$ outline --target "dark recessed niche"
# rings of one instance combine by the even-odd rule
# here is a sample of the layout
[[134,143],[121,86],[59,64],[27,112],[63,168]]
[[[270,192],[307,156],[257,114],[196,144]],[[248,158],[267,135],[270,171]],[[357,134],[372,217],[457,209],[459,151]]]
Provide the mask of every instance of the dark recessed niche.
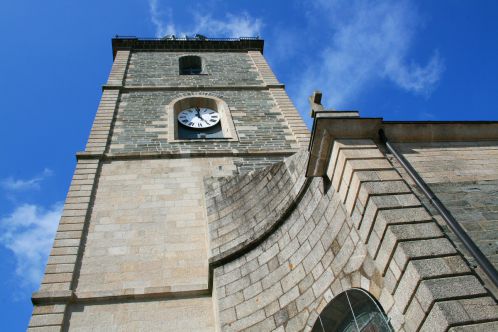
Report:
[[224,138],[222,130],[221,123],[219,123],[213,127],[202,129],[196,129],[187,127],[181,124],[178,125],[178,139],[201,139]]
[[198,56],[190,55],[188,56],[184,56],[179,58],[179,71],[180,75],[198,75],[203,73],[203,65],[202,58]]

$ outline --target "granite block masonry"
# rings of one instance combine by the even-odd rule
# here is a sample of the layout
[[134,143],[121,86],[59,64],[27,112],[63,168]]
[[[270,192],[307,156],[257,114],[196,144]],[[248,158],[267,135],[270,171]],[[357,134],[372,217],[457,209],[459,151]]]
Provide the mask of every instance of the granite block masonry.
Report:
[[[77,153],[77,165],[40,290],[33,294],[34,308],[28,331],[310,331],[318,320],[345,291],[360,290],[377,306],[394,331],[493,331],[498,329],[498,305],[458,244],[370,131],[373,125],[358,126],[355,119],[345,125],[339,116],[325,127],[317,115],[311,135],[263,56],[262,39],[219,40],[144,40],[133,38],[113,39],[114,62],[84,151]],[[493,229],[493,200],[480,199],[496,192],[491,172],[484,170],[474,180],[465,179],[465,196],[446,180],[442,191],[458,207],[458,200],[483,209],[477,221],[483,229]],[[222,138],[185,139],[180,136],[175,116],[179,109],[211,106],[234,131],[224,129]],[[197,56],[202,66],[195,75],[182,75],[179,63],[183,56]],[[487,158],[495,158],[493,142],[488,140]],[[480,196],[472,197],[473,187],[467,181],[476,181]],[[441,145],[441,155],[452,149],[447,145]],[[472,212],[458,210],[468,221]],[[454,169],[452,177],[459,177],[461,169]],[[474,138],[472,147],[484,143]],[[323,169],[311,165],[318,159]],[[416,147],[400,141],[406,149]],[[337,133],[336,125],[347,133]]]

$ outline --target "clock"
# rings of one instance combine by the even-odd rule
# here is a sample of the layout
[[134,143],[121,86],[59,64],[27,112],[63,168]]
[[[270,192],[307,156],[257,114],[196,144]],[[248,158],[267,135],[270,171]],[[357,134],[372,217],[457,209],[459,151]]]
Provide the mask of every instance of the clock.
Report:
[[192,107],[186,109],[182,111],[178,114],[178,122],[185,126],[196,129],[203,129],[212,127],[219,123],[220,119],[219,113],[213,109],[202,107]]

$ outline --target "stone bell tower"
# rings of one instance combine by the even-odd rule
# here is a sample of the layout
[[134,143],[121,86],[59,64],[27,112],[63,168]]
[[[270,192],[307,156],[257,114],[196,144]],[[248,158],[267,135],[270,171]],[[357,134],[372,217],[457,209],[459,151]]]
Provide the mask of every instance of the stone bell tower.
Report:
[[286,94],[284,87],[275,77],[262,55],[264,42],[260,39],[204,40],[118,38],[112,40],[114,61],[108,81],[103,87],[102,97],[85,151],[77,153],[77,164],[65,204],[64,210],[40,289],[33,295],[34,311],[29,327],[29,331],[134,331],[138,330],[199,331],[216,329],[217,316],[210,283],[208,226],[205,181],[209,178],[245,173],[273,164],[307,146],[309,134],[302,120]]

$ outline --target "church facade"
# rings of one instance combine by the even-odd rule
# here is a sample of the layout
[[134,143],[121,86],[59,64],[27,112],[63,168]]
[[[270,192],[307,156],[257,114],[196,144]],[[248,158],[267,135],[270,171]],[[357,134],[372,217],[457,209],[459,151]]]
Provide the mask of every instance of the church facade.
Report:
[[[260,39],[159,39],[113,38],[114,61],[85,150],[77,154],[77,164],[40,290],[33,294],[34,309],[28,331],[450,331],[498,331],[498,309],[494,276],[498,262],[498,124],[493,122],[393,122],[360,117],[357,112],[328,111],[321,105],[319,92],[310,97],[313,127],[310,132],[262,55],[264,42]],[[458,227],[462,228],[478,250],[477,255],[468,246]],[[447,214],[457,222],[456,229],[448,225]],[[433,208],[435,199],[448,210]]]

